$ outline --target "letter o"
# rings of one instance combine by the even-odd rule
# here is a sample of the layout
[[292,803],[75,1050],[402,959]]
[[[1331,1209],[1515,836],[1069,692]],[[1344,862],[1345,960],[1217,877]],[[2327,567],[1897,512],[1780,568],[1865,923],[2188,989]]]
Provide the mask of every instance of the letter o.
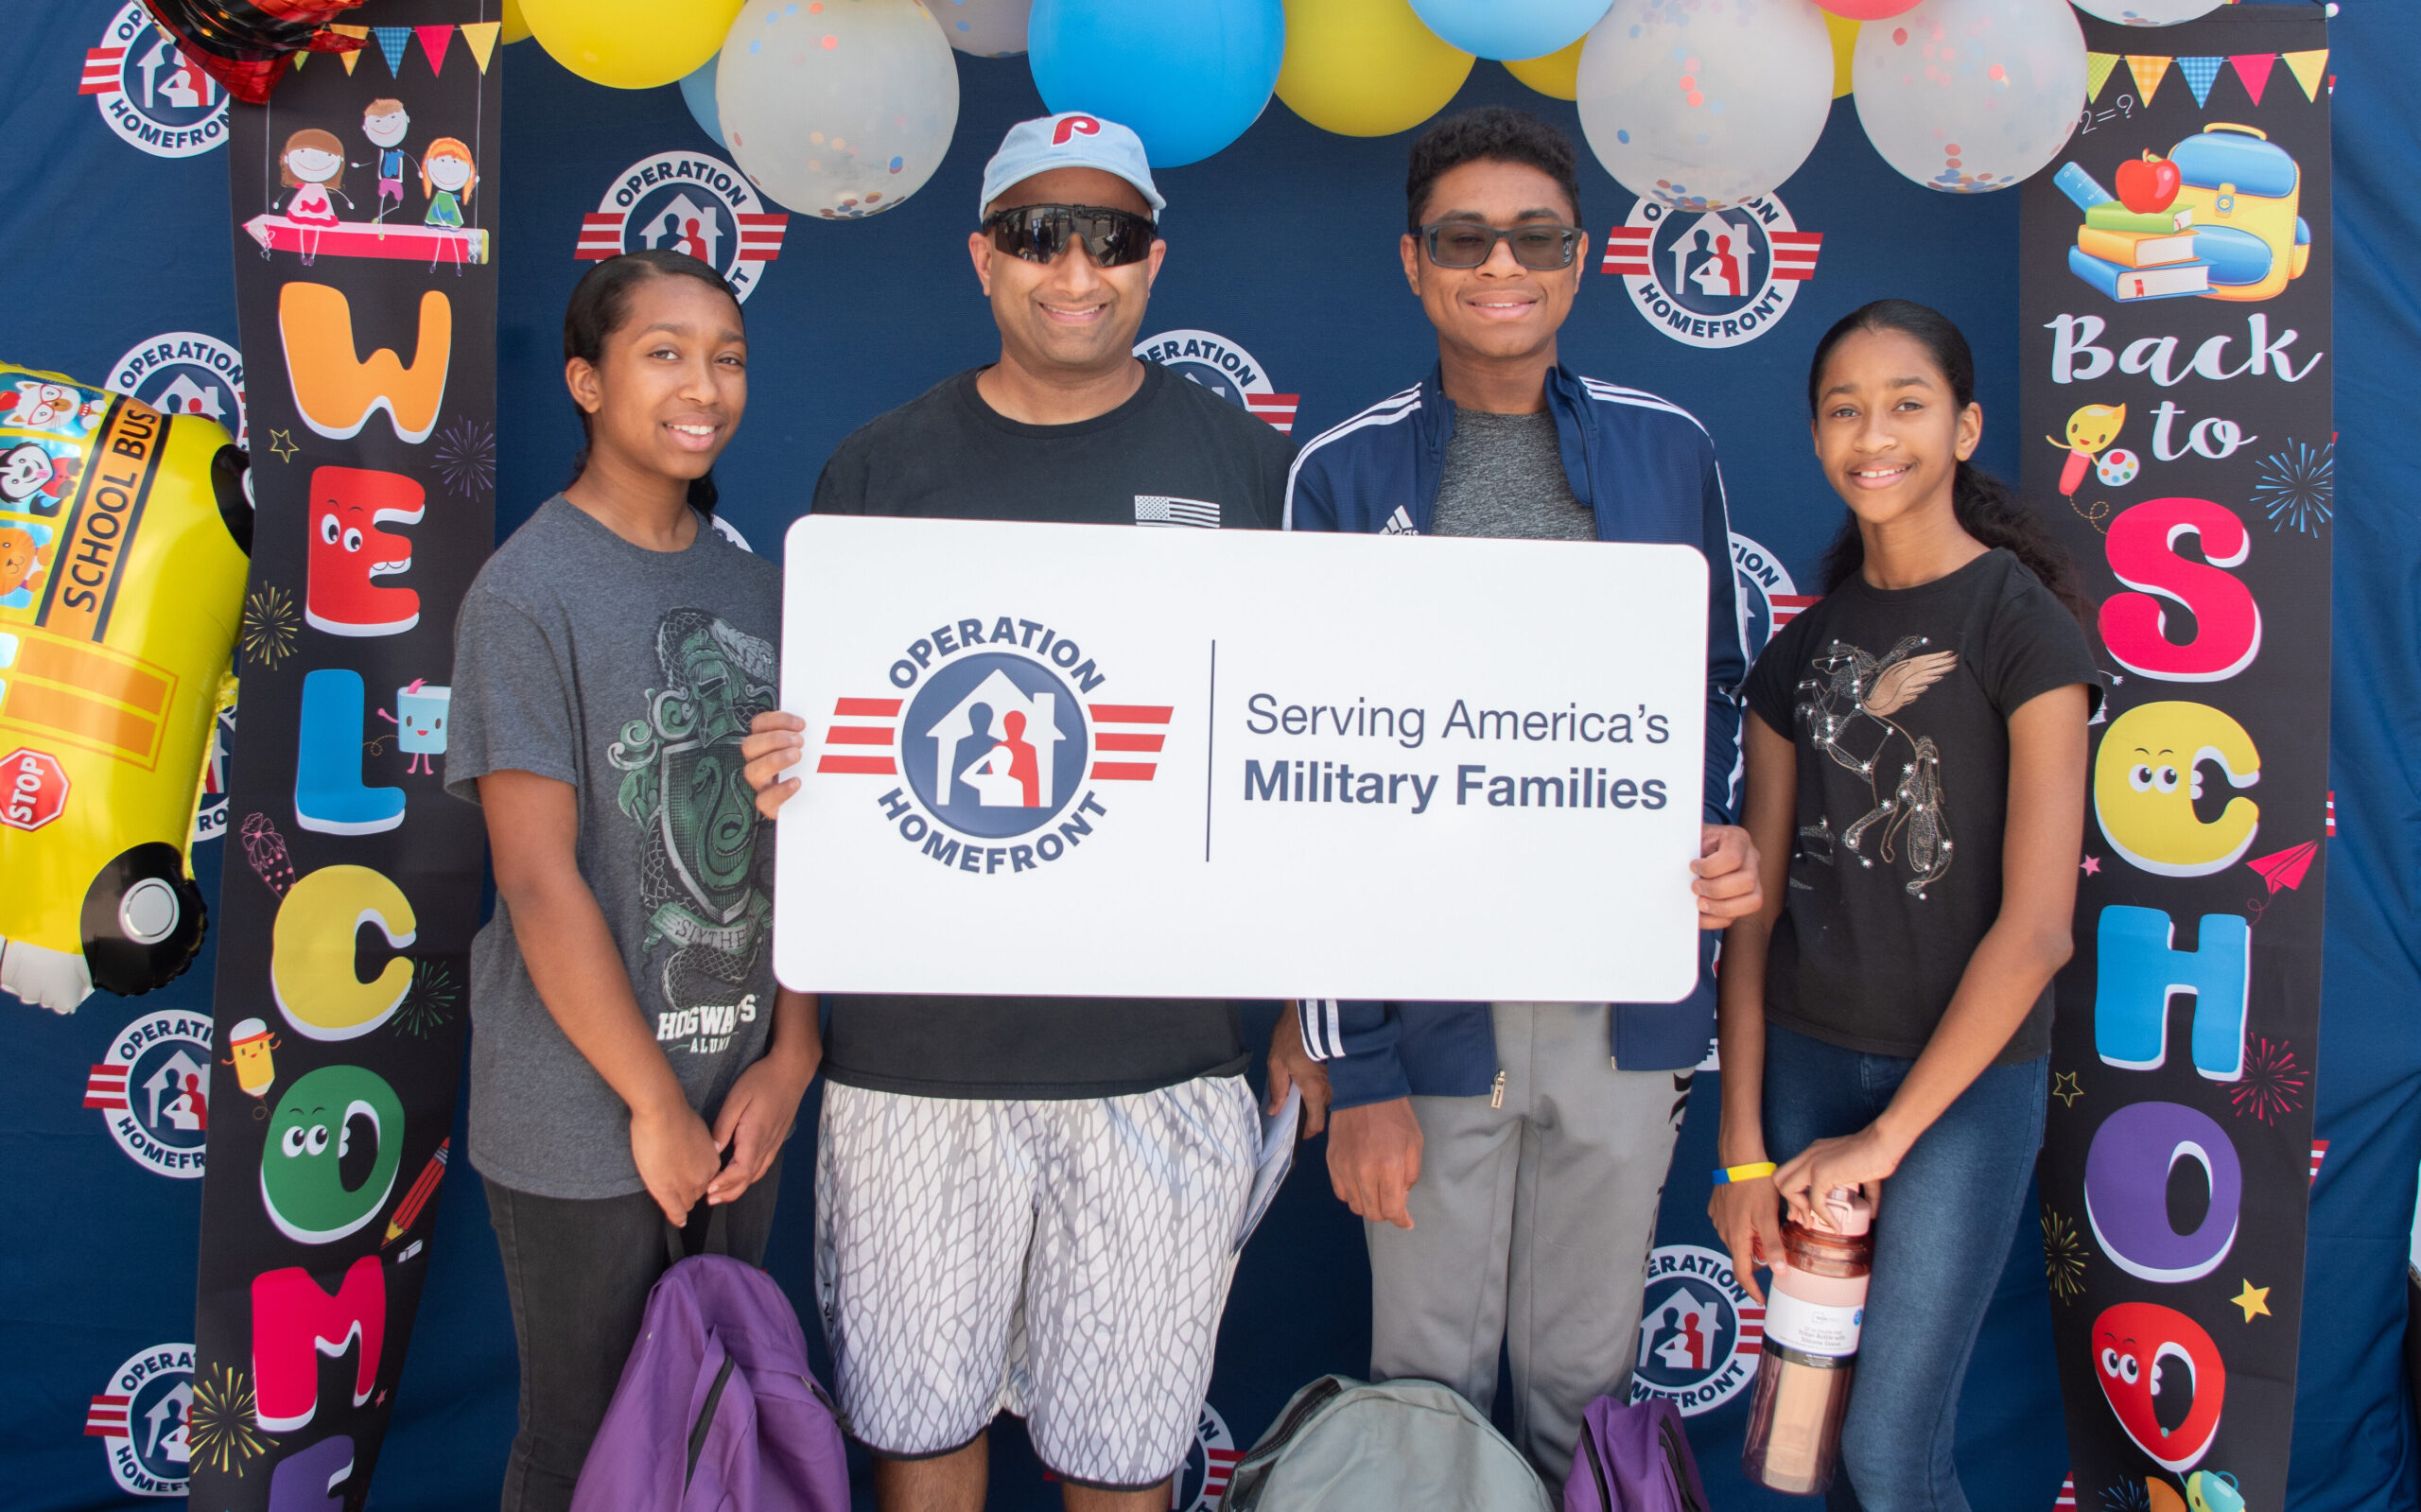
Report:
[[[2104,1121],[2094,1135],[2087,1156],[2084,1185],[2088,1219],[2100,1248],[2122,1271],[2146,1280],[2172,1284],[2197,1279],[2213,1272],[2230,1252],[2241,1220],[2243,1176],[2239,1159],[2223,1127],[2199,1110],[2175,1103],[2150,1101],[2124,1106]],[[2193,1234],[2177,1235],[2168,1218],[2167,1190],[2170,1173],[2179,1160],[2193,1160],[2203,1168],[2210,1193],[2208,1211]]]
[[1062,668],[1073,667],[1081,654],[1076,644],[1071,640],[1062,639],[1055,644],[1051,652],[1051,659]]
[[921,816],[913,812],[900,819],[899,830],[904,839],[912,843],[922,841],[930,827]]
[[1036,840],[1036,849],[1043,860],[1050,861],[1059,859],[1064,850],[1064,843],[1057,834],[1046,832]]
[[904,688],[914,686],[919,672],[914,663],[905,657],[892,664],[889,674],[896,686]]

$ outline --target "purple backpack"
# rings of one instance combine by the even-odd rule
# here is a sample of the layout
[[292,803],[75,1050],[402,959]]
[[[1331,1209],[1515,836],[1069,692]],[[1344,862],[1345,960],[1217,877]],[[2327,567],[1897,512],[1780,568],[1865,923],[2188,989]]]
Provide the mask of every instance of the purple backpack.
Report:
[[1656,1398],[1636,1405],[1624,1405],[1610,1396],[1600,1396],[1586,1408],[1580,1439],[1564,1490],[1563,1512],[1707,1512],[1708,1504],[1678,1409],[1671,1401]]
[[779,1287],[764,1273],[728,1256],[700,1255],[680,1260],[659,1279],[650,1296],[641,1330],[578,1482],[571,1512],[848,1512],[849,1497],[844,1445],[828,1398],[810,1377],[801,1325]]

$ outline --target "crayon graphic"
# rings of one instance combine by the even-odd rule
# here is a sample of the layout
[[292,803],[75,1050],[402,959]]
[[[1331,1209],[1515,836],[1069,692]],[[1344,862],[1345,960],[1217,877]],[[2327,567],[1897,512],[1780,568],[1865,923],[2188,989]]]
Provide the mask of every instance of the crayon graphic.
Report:
[[393,1243],[415,1225],[427,1202],[434,1194],[444,1174],[448,1158],[449,1137],[441,1142],[398,1206],[393,1217],[386,1227],[382,1246]]

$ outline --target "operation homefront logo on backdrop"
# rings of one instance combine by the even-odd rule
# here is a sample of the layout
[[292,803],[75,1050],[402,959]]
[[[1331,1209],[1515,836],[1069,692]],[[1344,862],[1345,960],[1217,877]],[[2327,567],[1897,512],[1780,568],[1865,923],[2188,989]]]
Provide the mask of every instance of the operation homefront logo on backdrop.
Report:
[[113,1373],[106,1390],[90,1398],[84,1435],[103,1439],[112,1476],[122,1489],[136,1496],[175,1497],[186,1495],[191,1449],[194,1348],[189,1343],[168,1343],[140,1350]]
[[1735,530],[1729,533],[1738,589],[1738,604],[1747,644],[1754,652],[1763,648],[1801,612],[1814,603],[1820,596],[1798,594],[1792,576],[1777,555],[1755,540]]
[[241,355],[233,345],[200,332],[172,331],[148,338],[129,348],[111,368],[106,388],[139,399],[164,413],[204,415],[230,430],[239,447],[248,444],[244,412],[244,372]]
[[1218,1506],[1243,1453],[1221,1416],[1206,1401],[1202,1406],[1195,1437],[1174,1478],[1170,1503],[1175,1512],[1210,1512]]
[[618,178],[601,200],[598,210],[584,217],[575,252],[576,258],[594,261],[649,248],[684,252],[717,269],[743,302],[758,284],[765,264],[777,259],[786,233],[787,214],[768,209],[743,174],[718,157],[694,151],[667,151],[638,161]]
[[1625,223],[1610,231],[1600,270],[1618,276],[1643,317],[1673,339],[1702,348],[1725,348],[1753,340],[1781,320],[1794,302],[1800,284],[1813,278],[1823,234],[1800,231],[1779,196],[1768,195],[1729,210],[1676,210],[1644,198],[1636,202]]
[[1083,702],[1107,677],[1076,642],[1039,621],[1003,616],[963,618],[914,639],[889,669],[889,682],[910,697],[838,698],[817,773],[906,778],[876,797],[885,819],[928,858],[975,875],[1016,875],[1058,861],[1083,843],[1109,810],[1090,783],[1148,782],[1155,776],[1173,706]]
[[1300,394],[1276,392],[1264,368],[1237,344],[1212,332],[1181,328],[1141,339],[1133,350],[1140,359],[1159,363],[1265,420],[1282,433],[1291,434]]
[[165,1010],[136,1018],[121,1032],[100,1063],[90,1069],[82,1106],[101,1111],[111,1132],[130,1158],[162,1175],[190,1179],[204,1174],[213,1026],[207,1015]]
[[183,159],[219,147],[227,138],[228,96],[218,83],[186,58],[173,38],[156,24],[139,0],[131,0],[113,15],[97,45],[87,51],[79,93],[96,97],[102,118],[125,142],[157,157]]
[[1737,1282],[1728,1256],[1695,1245],[1659,1245],[1650,1254],[1639,1324],[1640,1337],[1629,1399],[1634,1403],[1659,1398],[1673,1401],[1685,1416],[1709,1412],[1733,1399],[1753,1379],[1762,1347],[1764,1311]]

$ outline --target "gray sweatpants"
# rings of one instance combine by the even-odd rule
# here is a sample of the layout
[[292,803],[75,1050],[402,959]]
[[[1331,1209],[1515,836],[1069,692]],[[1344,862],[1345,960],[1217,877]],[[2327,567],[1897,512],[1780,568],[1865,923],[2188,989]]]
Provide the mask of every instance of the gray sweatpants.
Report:
[[1605,1004],[1497,1003],[1492,1008],[1502,1096],[1411,1098],[1424,1139],[1420,1175],[1408,1199],[1415,1228],[1366,1224],[1374,1283],[1372,1378],[1420,1377],[1446,1382],[1486,1412],[1493,1405],[1501,1339],[1510,1359],[1515,1443],[1559,1492],[1576,1451],[1583,1411],[1597,1395],[1627,1392],[1635,1356],[1645,1268],[1690,1072],[1614,1070]]

